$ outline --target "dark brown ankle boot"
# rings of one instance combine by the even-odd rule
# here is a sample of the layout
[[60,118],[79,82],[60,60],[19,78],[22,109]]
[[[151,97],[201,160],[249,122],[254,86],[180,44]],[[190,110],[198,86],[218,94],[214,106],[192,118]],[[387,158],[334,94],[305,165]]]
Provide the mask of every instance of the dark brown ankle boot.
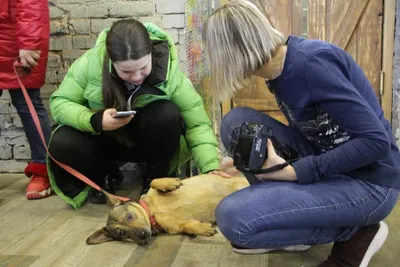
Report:
[[331,251],[331,254],[326,261],[317,266],[320,267],[367,267],[372,257],[383,245],[388,235],[388,225],[383,221],[378,224],[361,227],[349,240],[341,242],[335,242]]

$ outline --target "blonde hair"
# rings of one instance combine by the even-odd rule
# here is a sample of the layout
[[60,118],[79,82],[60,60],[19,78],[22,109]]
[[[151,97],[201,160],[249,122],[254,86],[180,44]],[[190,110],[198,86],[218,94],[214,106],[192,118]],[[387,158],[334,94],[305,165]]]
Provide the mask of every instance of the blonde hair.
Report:
[[248,1],[238,0],[234,0],[215,10],[207,20],[203,28],[202,37],[208,59],[210,64],[211,88],[212,92],[216,99],[220,101],[233,96],[235,92],[244,86],[246,80],[270,60],[275,54],[277,50],[285,41],[284,35],[273,27],[263,12],[254,5]]

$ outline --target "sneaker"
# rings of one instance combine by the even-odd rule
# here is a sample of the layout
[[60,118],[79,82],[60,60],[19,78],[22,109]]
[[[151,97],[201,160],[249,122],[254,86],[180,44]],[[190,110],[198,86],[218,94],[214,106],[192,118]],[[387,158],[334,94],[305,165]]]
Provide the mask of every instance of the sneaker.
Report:
[[291,246],[280,248],[260,248],[256,249],[248,248],[243,248],[232,244],[231,243],[233,252],[240,254],[245,254],[249,255],[256,254],[262,254],[270,252],[279,250],[292,252],[296,252],[305,251],[311,248],[311,246],[307,245],[299,245]]
[[38,199],[45,198],[51,195],[52,193],[52,189],[50,185],[49,179],[46,177],[41,176],[34,174],[33,174],[27,187],[26,192],[26,198],[29,199]]
[[388,235],[388,225],[382,221],[380,223],[363,227],[358,230],[349,240],[341,242],[335,242],[331,251],[331,254],[326,261],[317,266],[319,267],[336,267],[340,266],[357,267],[367,267],[371,259],[374,255],[383,245]]

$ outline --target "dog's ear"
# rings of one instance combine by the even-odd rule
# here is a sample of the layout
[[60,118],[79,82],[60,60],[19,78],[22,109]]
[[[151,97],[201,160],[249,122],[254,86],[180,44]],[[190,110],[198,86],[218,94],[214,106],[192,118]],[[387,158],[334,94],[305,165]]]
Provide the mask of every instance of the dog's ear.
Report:
[[92,245],[99,244],[111,241],[115,240],[114,239],[109,233],[109,231],[105,228],[107,227],[103,227],[103,228],[98,230],[86,239],[86,243],[89,245]]
[[116,207],[123,204],[124,202],[112,196],[107,192],[102,189],[101,188],[101,192],[105,195],[108,205],[112,207]]

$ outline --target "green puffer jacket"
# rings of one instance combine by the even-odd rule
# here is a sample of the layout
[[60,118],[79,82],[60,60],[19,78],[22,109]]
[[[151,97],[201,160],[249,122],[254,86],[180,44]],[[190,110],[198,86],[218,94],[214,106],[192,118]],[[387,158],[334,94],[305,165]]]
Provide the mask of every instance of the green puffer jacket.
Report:
[[[170,174],[192,157],[203,173],[219,168],[219,161],[217,151],[217,141],[212,129],[210,120],[204,108],[202,99],[196,91],[188,78],[178,68],[178,59],[175,46],[171,38],[157,26],[150,23],[144,23],[154,43],[159,43],[160,48],[164,44],[165,48],[164,58],[165,66],[160,68],[163,79],[158,79],[154,86],[160,94],[145,93],[140,95],[131,103],[132,108],[140,108],[154,101],[164,99],[169,100],[176,104],[180,110],[186,128],[185,135],[181,137],[180,148],[171,163]],[[59,87],[50,97],[50,107],[52,118],[61,125],[66,125],[82,131],[97,134],[93,128],[90,121],[93,114],[104,108],[102,101],[102,68],[106,49],[105,44],[108,28],[100,33],[95,46],[74,62]],[[76,209],[83,205],[87,197],[89,186],[73,199],[67,198],[56,185],[50,166],[48,157],[47,163],[50,180],[53,189],[59,196]],[[157,63],[153,67],[157,67]]]

